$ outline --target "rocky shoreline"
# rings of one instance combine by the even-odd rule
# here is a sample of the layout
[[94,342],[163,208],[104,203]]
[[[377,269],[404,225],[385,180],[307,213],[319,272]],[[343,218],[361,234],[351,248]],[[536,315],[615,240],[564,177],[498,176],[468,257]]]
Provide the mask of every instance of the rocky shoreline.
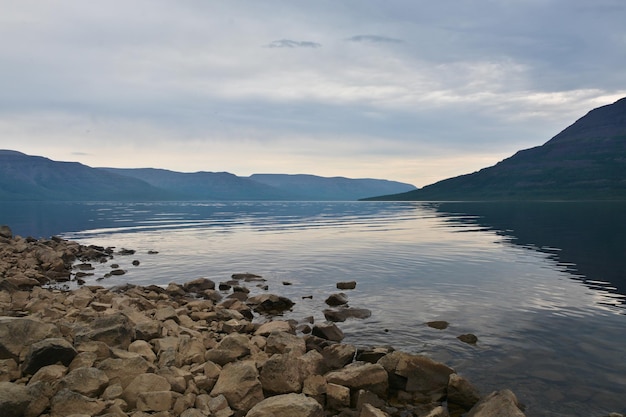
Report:
[[[342,309],[329,309],[329,321],[322,323],[284,321],[277,314],[293,305],[289,299],[268,293],[249,298],[247,285],[262,285],[262,278],[252,274],[234,274],[229,282],[217,283],[205,278],[165,287],[128,285],[112,288],[84,285],[70,291],[49,284],[81,279],[74,266],[78,263],[109,261],[116,254],[112,248],[88,246],[57,238],[39,240],[14,236],[8,226],[0,226],[0,417],[26,416],[189,417],[204,416],[227,417],[320,417],[325,416],[366,417],[525,416],[515,396],[508,388],[481,396],[475,387],[451,368],[421,355],[410,354],[383,347],[360,349],[341,342],[343,336],[332,313]],[[338,283],[338,289],[349,290],[353,283]],[[365,308],[346,315],[367,315]],[[333,302],[342,303],[340,294]],[[266,317],[262,323],[254,318]]]

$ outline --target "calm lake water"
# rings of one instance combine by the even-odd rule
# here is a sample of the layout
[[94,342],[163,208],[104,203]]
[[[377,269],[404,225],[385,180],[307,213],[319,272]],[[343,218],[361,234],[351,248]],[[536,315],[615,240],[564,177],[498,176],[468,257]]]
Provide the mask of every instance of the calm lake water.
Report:
[[[526,406],[527,416],[602,416],[611,411],[626,412],[626,203],[513,203],[257,202],[213,203],[84,203],[4,204],[0,208],[0,224],[9,224],[16,234],[48,237],[54,234],[85,243],[136,249],[134,257],[116,256],[115,261],[128,271],[127,275],[99,280],[111,267],[101,264],[88,282],[110,287],[128,282],[138,285],[180,283],[200,277],[226,282],[232,273],[253,272],[267,278],[270,292],[287,296],[297,303],[288,318],[300,319],[312,315],[321,322],[325,297],[338,291],[335,286],[337,281],[357,280],[357,289],[347,292],[350,306],[372,309],[371,318],[338,323],[346,335],[345,342],[361,346],[390,345],[409,352],[424,353],[455,368],[486,393],[499,388],[511,388]],[[461,342],[455,337],[466,332],[479,336],[475,347]],[[451,325],[442,331],[424,325],[432,320],[447,320]],[[133,259],[141,260],[138,267],[130,265]]]

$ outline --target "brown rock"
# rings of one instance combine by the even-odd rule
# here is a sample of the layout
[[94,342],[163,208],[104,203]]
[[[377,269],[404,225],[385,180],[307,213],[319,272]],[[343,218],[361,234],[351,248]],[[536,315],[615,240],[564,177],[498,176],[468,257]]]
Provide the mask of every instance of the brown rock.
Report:
[[298,357],[292,353],[286,354],[274,354],[266,361],[260,373],[260,381],[264,392],[274,395],[278,394],[297,393],[301,391],[303,382],[300,371]]
[[253,297],[249,297],[246,302],[255,311],[262,314],[279,314],[287,310],[290,310],[295,303],[287,298],[273,294],[261,294]]
[[47,338],[57,338],[61,336],[60,332],[54,324],[46,323],[30,318],[6,317],[0,317],[0,359],[10,359],[19,360],[20,353],[35,343]]
[[480,399],[480,394],[477,388],[464,378],[455,373],[450,375],[447,390],[447,395],[448,407],[452,414],[462,414],[470,410]]
[[60,387],[68,389],[89,397],[97,397],[102,393],[108,384],[109,380],[105,373],[97,368],[89,367],[79,368],[71,371],[64,377],[60,380]]
[[104,402],[100,400],[90,398],[75,392],[65,389],[63,389],[56,394],[51,400],[51,417],[65,417],[73,414],[98,415],[104,410],[106,406]]
[[213,398],[221,394],[225,396],[231,408],[240,411],[248,411],[255,405],[264,399],[262,388],[257,369],[253,361],[241,361],[227,364],[222,370],[215,386],[210,394]]
[[328,297],[324,302],[330,306],[336,306],[343,305],[348,303],[348,299],[344,293],[336,293],[338,294],[333,294]]
[[333,370],[341,368],[350,363],[354,360],[356,349],[353,345],[345,344],[336,344],[325,347],[322,351],[322,355],[325,361],[326,368]]
[[98,369],[104,371],[109,379],[111,384],[119,383],[125,389],[135,377],[139,375],[147,372],[150,367],[149,363],[141,357],[133,357],[135,358],[121,359],[115,359],[111,358],[103,360],[98,366]]
[[249,354],[250,352],[250,341],[246,335],[234,333],[228,335],[219,343],[217,347],[206,351],[205,358],[206,361],[210,361],[218,364],[222,366],[228,363],[232,362]]
[[325,324],[327,323],[320,323],[313,326],[312,335],[328,340],[332,341],[339,342],[345,337],[342,331],[333,323]]
[[167,390],[169,391],[159,391],[139,392],[136,399],[137,409],[140,411],[166,411],[171,409],[175,397],[174,392]]
[[48,338],[35,343],[30,346],[27,353],[22,366],[23,373],[27,375],[31,375],[44,366],[55,364],[59,362],[66,366],[68,366],[77,354],[76,349],[66,340],[62,338]]
[[346,282],[338,282],[336,285],[337,288],[341,290],[348,290],[355,289],[356,285],[356,281],[348,281]]
[[494,391],[474,406],[467,415],[467,417],[524,417],[525,415],[522,411],[515,395],[509,389],[505,389],[500,391]]
[[319,403],[313,399],[301,394],[295,394],[286,394],[270,397],[256,404],[246,415],[246,417],[324,417],[324,411]]
[[199,293],[206,290],[215,290],[215,282],[209,279],[205,278],[199,278],[197,279],[183,284],[184,291]]
[[0,416],[23,416],[29,404],[33,399],[25,386],[8,382],[0,382]]
[[109,346],[115,346],[126,350],[134,338],[134,330],[125,314],[119,313],[109,315],[96,318],[89,328],[81,331],[76,334],[75,341],[77,343],[88,341],[100,341],[105,343]]
[[470,344],[476,344],[478,340],[477,336],[473,335],[475,334],[468,333],[470,334],[463,334],[457,337],[457,338],[463,342]]
[[359,417],[389,417],[389,414],[377,408],[370,404],[364,404],[359,415]]
[[[122,397],[128,404],[131,408],[135,407],[138,401],[138,395],[141,393],[170,391],[171,387],[167,380],[163,377],[152,373],[145,373],[136,376],[128,386],[124,390]],[[161,409],[149,408],[141,408],[137,405],[140,410],[145,411],[162,411]]]
[[350,388],[332,383],[328,383],[326,386],[327,402],[327,408],[335,410],[340,410],[350,406]]
[[449,325],[450,324],[446,321],[440,320],[436,321],[430,321],[426,323],[428,327],[434,328],[439,330],[443,330],[447,328]]
[[265,351],[270,355],[276,353],[284,353],[293,352],[302,355],[306,350],[306,346],[303,339],[292,334],[284,332],[273,332],[267,337]]
[[379,364],[373,364],[357,362],[348,365],[341,369],[325,374],[327,382],[345,386],[352,389],[356,392],[360,389],[363,389],[371,391],[383,398],[387,398],[388,382],[388,378],[387,371]]

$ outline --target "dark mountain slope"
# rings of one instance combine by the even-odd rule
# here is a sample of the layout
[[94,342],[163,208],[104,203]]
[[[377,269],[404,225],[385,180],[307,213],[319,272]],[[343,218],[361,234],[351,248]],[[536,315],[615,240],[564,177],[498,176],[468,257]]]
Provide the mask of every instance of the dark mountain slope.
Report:
[[292,194],[282,190],[225,172],[206,172],[184,173],[160,169],[146,168],[132,169],[100,168],[101,170],[142,180],[156,187],[161,188],[177,195],[179,199],[196,200],[288,200],[293,198]]
[[43,157],[26,155],[17,151],[0,150],[0,200],[66,200],[83,201],[106,200],[150,200],[167,198],[169,194],[140,180],[99,170],[74,162],[57,162]]
[[541,146],[523,150],[491,167],[469,174],[444,180],[415,191],[372,198],[376,200],[560,200],[626,200],[626,97],[613,104],[596,108]]
[[386,194],[403,192],[415,189],[413,185],[393,181],[373,179],[350,179],[342,177],[324,177],[301,174],[296,175],[278,174],[254,174],[248,178],[255,181],[287,192],[299,199],[306,200],[322,200],[333,201],[342,200],[346,201],[359,199],[378,194]]

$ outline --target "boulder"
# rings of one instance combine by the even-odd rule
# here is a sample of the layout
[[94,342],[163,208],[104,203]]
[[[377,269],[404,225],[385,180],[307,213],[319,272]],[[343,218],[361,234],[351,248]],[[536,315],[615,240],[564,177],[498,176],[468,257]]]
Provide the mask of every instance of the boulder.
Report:
[[259,379],[262,385],[263,391],[273,395],[291,393],[299,393],[302,389],[302,379],[299,367],[299,361],[297,356],[291,352],[287,354],[274,354],[266,361],[260,373]]
[[88,341],[100,341],[105,343],[111,347],[119,347],[126,350],[134,338],[135,333],[128,318],[123,313],[116,313],[96,318],[89,327],[76,333],[75,342],[78,343]]
[[469,334],[464,334],[457,336],[457,340],[458,339],[465,343],[472,344],[476,344],[478,340],[477,336],[473,335],[475,334],[467,333]]
[[34,343],[47,338],[56,338],[61,337],[60,331],[54,324],[46,323],[30,318],[6,317],[0,317],[0,359],[13,359],[19,362],[20,355],[23,351]]
[[409,354],[404,352],[396,351],[386,355],[377,362],[382,365],[389,375],[390,388],[394,391],[403,391],[410,394],[412,401],[420,403],[427,403],[439,401],[445,398],[450,374],[454,373],[454,370],[443,364],[434,361],[426,356]]
[[332,341],[339,342],[345,337],[343,332],[333,323],[319,323],[314,325],[312,331],[312,335],[320,338]]
[[250,352],[250,341],[246,335],[235,333],[233,333],[228,335],[220,342],[216,348],[207,350],[205,354],[205,360],[216,363],[222,366],[228,363],[232,362],[249,354]]
[[272,294],[263,294],[250,297],[245,302],[255,311],[259,313],[273,315],[280,314],[287,310],[291,309],[295,303],[289,299],[285,297]]
[[7,382],[20,378],[20,372],[17,363],[14,359],[0,359],[0,382]]
[[341,368],[350,363],[354,360],[356,349],[353,345],[345,344],[336,344],[325,347],[322,351],[322,355],[325,361],[326,368],[333,370]]
[[269,354],[294,352],[301,355],[305,353],[306,349],[306,345],[303,339],[295,335],[284,332],[273,332],[266,338],[265,352]]
[[389,414],[377,408],[370,404],[364,404],[359,415],[359,417],[389,417]]
[[466,417],[524,417],[525,415],[522,411],[516,397],[513,392],[507,389],[498,391],[494,391],[475,405],[468,413]]
[[102,393],[109,383],[109,379],[103,371],[93,367],[85,367],[72,370],[64,377],[60,380],[60,387],[68,389],[89,397],[97,397]]
[[221,394],[227,399],[229,404],[232,409],[240,411],[248,411],[255,405],[264,399],[262,387],[256,366],[253,361],[239,361],[241,362],[230,363],[224,366],[216,383],[210,394],[213,398]]
[[359,362],[354,362],[338,370],[329,372],[325,375],[327,382],[345,386],[351,389],[356,393],[360,389],[368,390],[383,398],[387,398],[388,382],[388,374],[383,366],[379,364],[374,364]]
[[469,381],[455,373],[454,373],[449,376],[447,391],[447,396],[448,408],[452,414],[462,414],[470,410],[480,399],[480,394],[477,388],[472,385]]
[[326,397],[327,401],[326,404],[327,408],[334,410],[340,410],[346,408],[350,406],[350,389],[344,386],[332,383],[328,383],[326,386]]
[[327,320],[333,322],[345,322],[348,318],[363,319],[371,317],[371,310],[363,308],[357,308],[347,307],[349,308],[331,309],[324,309],[323,313],[326,319]]
[[98,366],[99,369],[105,372],[110,381],[110,384],[119,384],[124,388],[126,388],[136,376],[147,372],[150,367],[149,363],[143,358],[139,356],[135,357],[122,359],[116,358],[111,358],[103,360]]
[[345,282],[338,282],[336,285],[337,289],[342,290],[348,290],[355,289],[356,285],[356,281],[347,281]]
[[136,402],[137,410],[142,411],[153,411],[158,412],[171,410],[175,396],[173,391],[158,391],[138,392]]
[[67,389],[62,389],[50,400],[50,413],[51,417],[66,417],[74,414],[94,416],[96,415],[100,415],[106,406],[105,402],[98,399],[93,399]]
[[64,377],[68,373],[68,368],[62,365],[55,364],[42,367],[31,377],[28,383],[29,386],[38,382],[42,382],[50,385],[54,385]]
[[310,398],[302,394],[295,394],[286,394],[270,397],[256,404],[245,416],[250,417],[325,417],[324,411],[320,404],[312,398]]
[[[128,386],[123,391],[122,397],[132,409],[137,405],[138,393],[169,391],[171,390],[171,386],[165,378],[156,374],[150,373],[146,373],[136,376]],[[153,411],[160,411],[162,410],[150,408]],[[142,410],[147,412],[147,407]]]
[[0,228],[0,237],[8,239],[12,239],[13,238],[13,234],[11,229],[9,226],[5,225],[1,225]]
[[52,365],[61,362],[64,366],[68,366],[77,354],[76,349],[66,340],[62,338],[48,338],[32,344],[29,348],[22,365],[22,370],[25,375],[32,375],[43,366]]
[[22,417],[24,414],[28,406],[33,399],[26,386],[9,382],[0,382],[0,416],[7,417]]
[[338,294],[333,294],[328,297],[324,302],[330,306],[335,306],[344,305],[348,303],[348,301],[347,296],[343,293],[336,293]]
[[430,321],[425,324],[430,327],[435,329],[442,330],[446,329],[449,325],[448,321],[438,320],[436,321]]
[[255,335],[269,336],[273,332],[284,332],[288,333],[295,334],[295,330],[293,326],[290,322],[279,320],[271,321],[264,323],[255,331]]

